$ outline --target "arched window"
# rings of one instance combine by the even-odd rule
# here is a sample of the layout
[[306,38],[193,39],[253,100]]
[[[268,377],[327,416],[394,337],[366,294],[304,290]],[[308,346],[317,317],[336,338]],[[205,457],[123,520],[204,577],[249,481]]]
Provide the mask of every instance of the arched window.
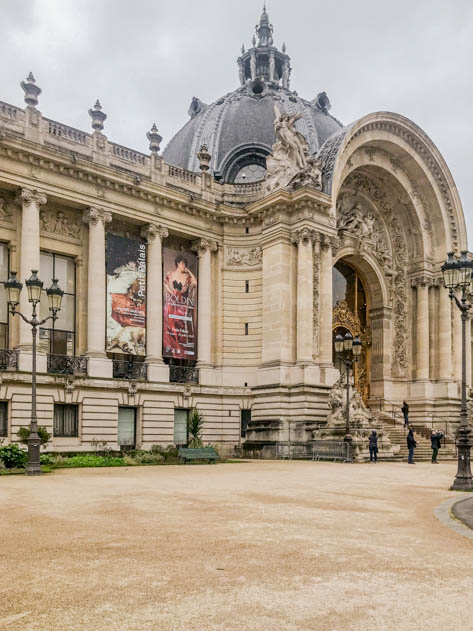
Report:
[[257,182],[265,178],[266,170],[266,160],[267,152],[259,148],[247,148],[237,153],[228,164],[224,172],[224,181],[237,184]]

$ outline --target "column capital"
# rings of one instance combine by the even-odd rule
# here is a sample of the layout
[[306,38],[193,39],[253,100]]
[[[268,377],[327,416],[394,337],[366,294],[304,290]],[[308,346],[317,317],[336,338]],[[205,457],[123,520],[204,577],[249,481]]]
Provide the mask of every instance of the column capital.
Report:
[[415,288],[418,287],[429,287],[433,286],[433,278],[427,275],[423,274],[422,274],[411,279],[411,286]]
[[90,225],[97,225],[100,220],[104,224],[112,222],[112,213],[103,209],[99,208],[92,207],[85,211],[82,217],[83,222]]
[[142,238],[146,239],[149,242],[154,241],[158,236],[161,241],[169,235],[168,229],[161,225],[151,223],[143,225],[140,232]]
[[298,229],[294,230],[291,234],[291,240],[293,243],[306,245],[314,243],[319,237],[319,236],[316,230],[305,227]]
[[47,195],[34,189],[22,188],[19,194],[19,198],[23,205],[27,205],[34,204],[38,207],[47,203]]
[[209,240],[205,238],[201,238],[193,242],[191,249],[199,255],[197,256],[201,256],[207,252],[207,249],[211,253],[217,251],[217,243],[213,241]]
[[330,248],[335,250],[339,247],[340,243],[340,239],[338,237],[325,234],[321,233],[320,236],[320,242],[322,249],[328,250]]

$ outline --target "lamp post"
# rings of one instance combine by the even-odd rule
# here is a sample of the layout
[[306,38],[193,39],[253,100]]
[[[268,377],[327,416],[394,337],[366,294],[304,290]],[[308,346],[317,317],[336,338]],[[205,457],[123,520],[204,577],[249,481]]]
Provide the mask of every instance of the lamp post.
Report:
[[41,293],[43,289],[43,283],[39,278],[36,270],[32,270],[32,276],[24,282],[27,288],[29,302],[32,303],[32,316],[30,320],[17,309],[19,304],[22,285],[16,278],[16,272],[11,272],[10,278],[3,283],[7,292],[9,312],[13,315],[18,315],[27,323],[31,325],[32,329],[32,408],[30,426],[30,433],[28,439],[28,460],[26,470],[26,475],[41,475],[40,458],[40,439],[38,432],[36,401],[36,341],[38,328],[49,320],[55,321],[58,317],[64,292],[59,288],[57,279],[53,279],[52,284],[46,291],[49,309],[53,314],[41,320],[37,316],[37,306],[41,299]]
[[346,370],[346,433],[344,440],[349,444],[350,460],[352,460],[352,438],[350,432],[350,373],[353,369],[354,363],[358,361],[361,351],[362,342],[357,335],[354,339],[349,331],[343,336],[339,332],[335,338],[334,344],[337,357],[344,363]]
[[[443,274],[445,287],[449,290],[450,299],[454,302],[461,312],[462,332],[462,369],[460,422],[457,436],[458,468],[451,490],[459,490],[468,491],[473,489],[473,480],[470,465],[470,454],[471,446],[467,407],[466,386],[466,324],[468,320],[468,312],[472,308],[473,284],[473,262],[467,258],[467,251],[462,251],[459,258],[455,257],[453,252],[448,253],[448,257],[441,269]],[[461,290],[461,298],[456,297],[455,290]]]

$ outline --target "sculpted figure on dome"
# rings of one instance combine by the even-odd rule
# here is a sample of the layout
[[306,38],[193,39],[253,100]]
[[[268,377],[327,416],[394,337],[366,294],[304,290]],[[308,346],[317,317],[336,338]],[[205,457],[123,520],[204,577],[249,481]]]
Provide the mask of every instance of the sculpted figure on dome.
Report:
[[303,117],[302,113],[292,115],[281,113],[276,103],[274,106],[276,117],[274,122],[276,141],[272,148],[272,154],[267,159],[266,191],[270,191],[287,187],[293,190],[305,186],[310,186],[321,191],[321,162],[313,156],[309,156],[308,145],[303,135],[298,132],[294,126],[296,121]]
[[297,166],[301,169],[305,168],[307,165],[306,155],[308,154],[308,147],[304,136],[297,131],[294,126],[295,122],[303,117],[303,112],[292,116],[286,113],[281,113],[277,105],[275,103],[274,108],[276,116],[274,124],[276,139],[279,142],[286,148]]

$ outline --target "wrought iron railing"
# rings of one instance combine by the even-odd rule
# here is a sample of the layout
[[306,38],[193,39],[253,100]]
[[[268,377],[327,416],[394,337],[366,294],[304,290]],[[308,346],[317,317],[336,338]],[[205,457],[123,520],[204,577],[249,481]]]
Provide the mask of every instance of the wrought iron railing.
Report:
[[47,369],[48,373],[67,375],[87,374],[87,357],[81,356],[75,356],[52,354],[48,354],[47,363]]
[[18,351],[16,350],[0,349],[0,370],[17,370],[18,366]]
[[179,383],[199,383],[199,372],[198,368],[194,367],[179,366],[175,365],[170,365],[170,382]]
[[136,362],[128,360],[113,360],[113,378],[136,380],[147,380],[147,364],[143,362]]

